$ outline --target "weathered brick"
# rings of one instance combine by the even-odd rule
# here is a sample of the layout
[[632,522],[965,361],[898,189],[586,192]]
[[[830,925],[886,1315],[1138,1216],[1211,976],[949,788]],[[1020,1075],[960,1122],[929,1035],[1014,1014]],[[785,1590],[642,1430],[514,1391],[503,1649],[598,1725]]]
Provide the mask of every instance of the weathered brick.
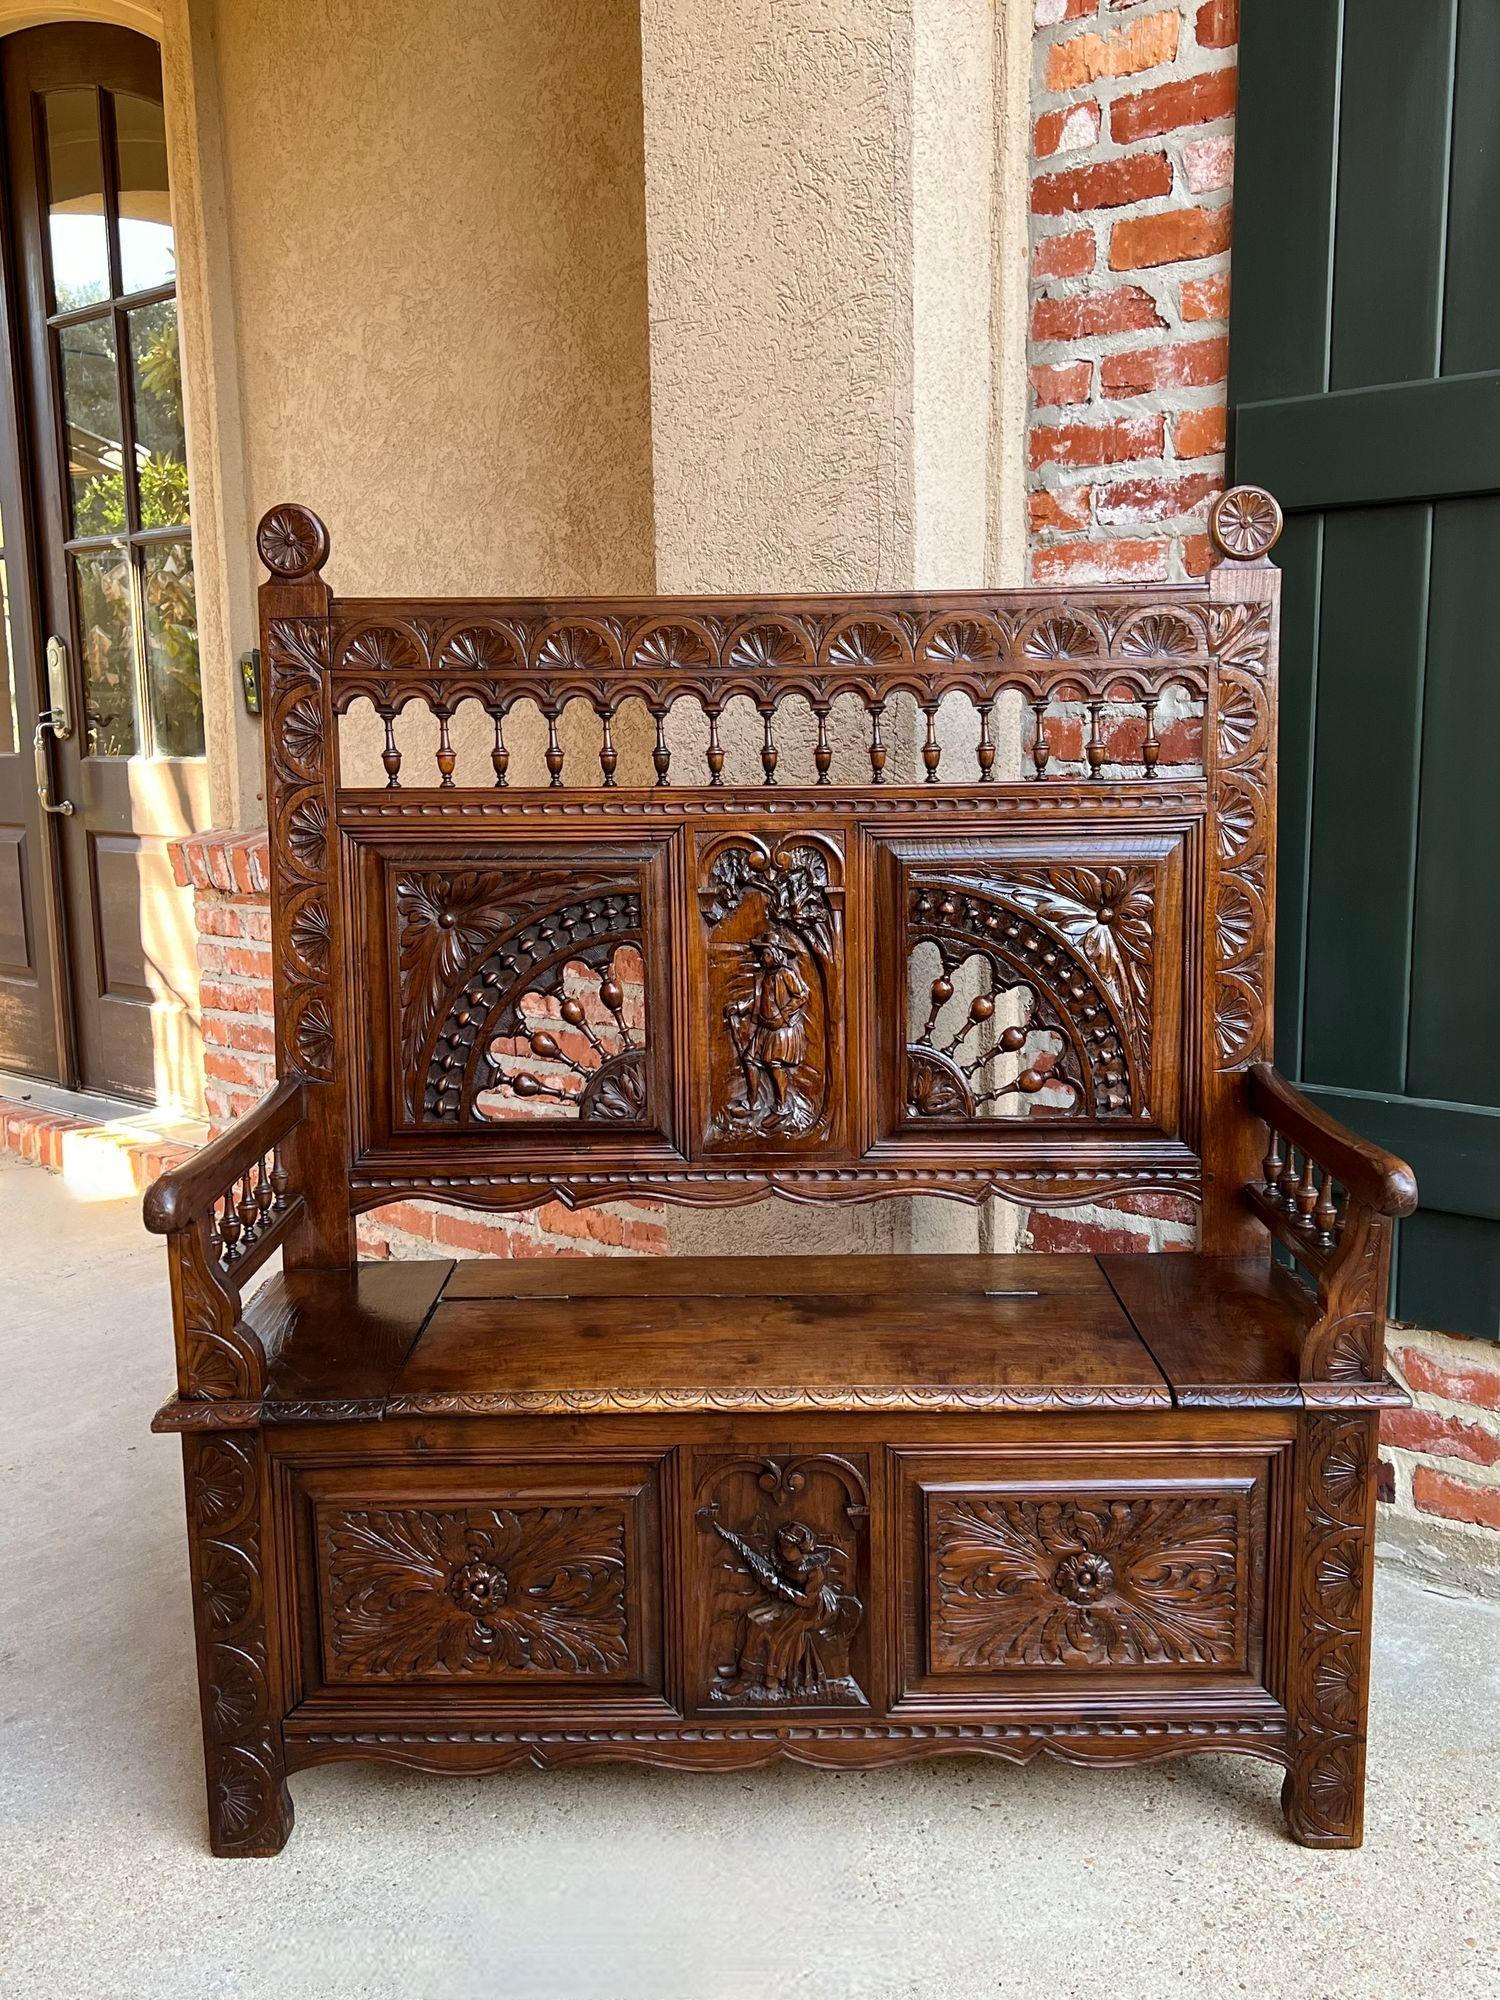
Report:
[[1166,389],[1203,386],[1223,381],[1227,374],[1228,342],[1223,336],[1192,342],[1166,343],[1107,356],[1100,363],[1100,385],[1105,396],[1125,397]]
[[1073,1252],[1086,1251],[1092,1254],[1133,1254],[1143,1249],[1143,1235],[1124,1226],[1111,1228],[1092,1221],[1081,1221],[1067,1215],[1045,1211],[1033,1211],[1028,1220],[1028,1234],[1034,1249],[1043,1252]]
[[1229,313],[1230,283],[1228,274],[1216,274],[1183,282],[1179,295],[1180,317],[1186,323],[1205,321],[1227,321]]
[[1457,1476],[1420,1464],[1413,1468],[1412,1485],[1413,1500],[1419,1511],[1452,1520],[1500,1530],[1500,1487],[1479,1485]]
[[1089,396],[1093,373],[1093,364],[1087,360],[1063,364],[1033,366],[1029,372],[1034,399],[1038,406],[1051,407],[1085,403]]
[[1054,43],[1047,52],[1045,73],[1047,90],[1063,92],[1100,79],[1133,75],[1174,59],[1180,23],[1176,7],[1146,16],[1108,34],[1084,33]]
[[1090,526],[1090,487],[1085,483],[1059,489],[1038,488],[1028,495],[1028,513],[1032,532],[1039,533],[1050,530],[1070,533]]
[[1226,447],[1226,411],[1221,403],[1179,412],[1174,416],[1172,430],[1174,454],[1179,458],[1190,459],[1223,453]]
[[1226,204],[1214,209],[1195,207],[1123,219],[1112,225],[1109,249],[1109,267],[1116,271],[1152,268],[1220,254],[1230,247],[1233,210]]
[[1077,423],[1033,428],[1030,440],[1030,462],[1034,470],[1045,464],[1083,468],[1161,456],[1164,428],[1160,414],[1133,418],[1114,418],[1100,423]]
[[1097,242],[1092,230],[1082,229],[1043,237],[1036,241],[1032,254],[1032,276],[1036,280],[1062,279],[1084,275],[1093,270],[1097,255]]
[[205,977],[200,979],[200,1004],[205,1010],[254,1015],[264,1012],[270,1004],[269,990],[259,983],[237,982]]
[[1195,17],[1195,37],[1199,45],[1206,48],[1221,49],[1237,46],[1239,35],[1239,0],[1206,0],[1199,8]]
[[1094,517],[1101,526],[1128,526],[1169,520],[1189,513],[1223,488],[1223,480],[1215,474],[1199,472],[1172,477],[1144,476],[1114,481],[1095,488]]
[[1472,1404],[1488,1410],[1500,1411],[1500,1367],[1484,1358],[1485,1350],[1476,1346],[1475,1359],[1449,1360],[1435,1356],[1420,1348],[1404,1344],[1393,1348],[1393,1358],[1405,1382],[1413,1390],[1433,1394],[1452,1401]]
[[1110,110],[1110,134],[1116,143],[1129,144],[1191,126],[1206,124],[1231,115],[1235,108],[1237,71],[1229,67],[1190,78],[1179,79],[1114,101]]
[[1382,1441],[1386,1444],[1438,1457],[1464,1460],[1477,1465],[1492,1466],[1500,1463],[1500,1436],[1476,1423],[1416,1406],[1409,1408],[1388,1410],[1384,1414],[1381,1427]]
[[1101,129],[1101,113],[1097,100],[1087,99],[1063,108],[1045,112],[1036,120],[1033,135],[1033,154],[1039,159],[1093,145],[1098,141]]
[[1140,286],[1127,284],[1061,298],[1037,298],[1032,311],[1032,339],[1037,342],[1073,340],[1129,331],[1147,331],[1166,325],[1151,294]]
[[1211,541],[1206,534],[1183,537],[1181,545],[1181,553],[1184,567],[1188,575],[1194,577],[1204,576],[1215,564],[1215,555]]
[[1218,136],[1191,142],[1183,148],[1183,167],[1189,190],[1197,195],[1232,186],[1234,173],[1234,140],[1227,136]]
[[1075,542],[1038,550],[1033,559],[1034,580],[1041,585],[1075,583],[1164,582],[1169,574],[1171,543],[1166,540],[1119,540]]
[[1041,28],[1079,19],[1093,17],[1097,9],[1097,0],[1036,0],[1034,17],[1037,28]]
[[1036,177],[1031,187],[1031,210],[1040,215],[1057,215],[1121,207],[1171,193],[1172,169],[1165,152],[1152,152]]
[[272,1055],[274,1051],[274,1034],[271,1024],[267,1020],[234,1014],[227,1021],[227,1045],[234,1050],[250,1054]]

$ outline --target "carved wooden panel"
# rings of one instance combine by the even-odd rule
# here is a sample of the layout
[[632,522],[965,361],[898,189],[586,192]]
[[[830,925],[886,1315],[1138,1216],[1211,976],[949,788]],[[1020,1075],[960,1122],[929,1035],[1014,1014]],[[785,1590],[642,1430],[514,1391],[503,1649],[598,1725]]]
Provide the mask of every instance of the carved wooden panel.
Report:
[[670,1113],[670,1026],[660,998],[667,918],[661,886],[665,851],[660,843],[505,844],[476,841],[455,859],[429,846],[361,844],[358,881],[367,953],[386,976],[367,997],[372,1059],[364,1080],[373,1128],[432,1135],[507,1135],[658,1131]]
[[696,1459],[694,1588],[689,1609],[690,1685],[698,1705],[711,1709],[866,1708],[869,1704],[868,1476],[864,1459],[820,1454],[771,1458],[699,1454]]
[[1166,1686],[1184,1676],[1266,1687],[1267,1560],[1273,1496],[1290,1456],[1288,1446],[1193,1444],[1101,1455],[1056,1444],[975,1451],[900,1451],[896,1457],[902,1700],[921,1706],[986,1697],[1008,1701],[1016,1688],[1072,1685]]
[[995,1120],[1177,1125],[1183,1067],[1180,1037],[1187,961],[1182,920],[1183,840],[1059,835],[1049,854],[1035,839],[889,842],[881,930],[898,938],[904,989],[889,971],[879,1005],[882,1020],[904,1022],[904,1041],[890,1052],[895,1114],[887,1124],[914,1137],[926,1127],[968,1128],[976,1134]]
[[329,1679],[367,1682],[442,1679],[616,1679],[629,1674],[631,1662],[627,1609],[626,1514],[620,1501],[567,1504],[325,1506],[319,1510],[317,1532],[325,1671]]
[[1299,1456],[1301,1515],[1295,1577],[1294,1633],[1291,1665],[1292,1762],[1283,1797],[1290,1826],[1305,1845],[1357,1846],[1361,1828],[1365,1768],[1374,1465],[1378,1419],[1370,1414],[1305,1417]]
[[1243,1668],[1245,1647],[1245,1502],[1244,1495],[1025,1497],[941,1493],[929,1496],[929,1668],[933,1673],[1138,1667]]
[[708,1152],[803,1150],[829,1141],[842,1125],[844,1074],[843,846],[839,836],[810,830],[794,834],[774,828],[703,837],[694,846],[700,930],[700,1072],[702,1145]]

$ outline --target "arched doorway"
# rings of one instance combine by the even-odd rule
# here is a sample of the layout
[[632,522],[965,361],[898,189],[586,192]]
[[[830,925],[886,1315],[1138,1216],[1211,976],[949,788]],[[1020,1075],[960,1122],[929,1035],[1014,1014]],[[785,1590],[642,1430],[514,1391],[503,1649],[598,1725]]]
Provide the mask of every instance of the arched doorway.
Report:
[[4,361],[10,390],[0,431],[0,563],[7,588],[6,659],[0,694],[0,1064],[77,1087],[142,1098],[174,1094],[162,1064],[195,992],[194,936],[187,896],[173,885],[167,843],[209,822],[176,293],[176,268],[158,45],[129,29],[73,23],[26,30],[0,41],[5,123]]

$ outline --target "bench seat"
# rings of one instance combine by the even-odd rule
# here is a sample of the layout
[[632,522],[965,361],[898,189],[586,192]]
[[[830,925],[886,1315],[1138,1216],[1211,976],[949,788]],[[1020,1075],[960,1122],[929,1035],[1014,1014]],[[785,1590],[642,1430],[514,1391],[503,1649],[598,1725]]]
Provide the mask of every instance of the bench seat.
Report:
[[[1308,1290],[1268,1261],[1183,1253],[1152,1255],[877,1256],[396,1261],[274,1275],[251,1300],[244,1316],[272,1357],[265,1398],[243,1421],[290,1422],[439,1414],[539,1415],[594,1411],[1060,1410],[1086,1408],[1304,1407],[1297,1358],[1317,1311]],[[158,1428],[188,1427],[193,1406],[177,1399],[162,1411]]]

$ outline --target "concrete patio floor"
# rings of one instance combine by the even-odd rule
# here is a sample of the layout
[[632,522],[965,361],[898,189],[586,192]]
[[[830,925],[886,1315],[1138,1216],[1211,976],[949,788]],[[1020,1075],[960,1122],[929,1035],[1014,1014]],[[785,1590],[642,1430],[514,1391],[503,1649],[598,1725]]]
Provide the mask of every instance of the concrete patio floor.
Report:
[[1275,1768],[1227,1757],[1114,1773],[960,1760],[844,1777],[798,1770],[694,1778],[613,1767],[457,1781],[348,1765],[296,1777],[297,1830],[279,1861],[215,1863],[205,1845],[177,1446],[146,1431],[171,1373],[165,1259],[129,1201],[85,1202],[39,1169],[0,1163],[0,1343],[3,1347],[0,1542],[0,1993],[22,2000],[264,1995],[532,2000],[719,2000],[804,1995],[840,2000],[981,2000],[981,1996],[1380,1996],[1493,1996],[1500,1988],[1500,1608],[1442,1595],[1390,1569],[1380,1573],[1367,1843],[1360,1853],[1313,1855],[1282,1836]]

